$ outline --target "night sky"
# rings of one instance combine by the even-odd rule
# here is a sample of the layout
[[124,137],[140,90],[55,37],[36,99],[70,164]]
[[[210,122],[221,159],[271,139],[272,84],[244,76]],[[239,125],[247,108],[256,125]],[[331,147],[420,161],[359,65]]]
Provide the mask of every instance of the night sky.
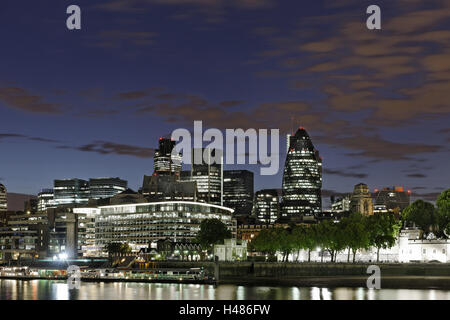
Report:
[[[255,171],[255,188],[280,188],[285,157],[285,134],[299,126],[305,127],[323,158],[323,188],[325,197],[334,192],[350,192],[358,182],[367,183],[371,189],[401,185],[418,197],[434,201],[438,192],[449,187],[450,173],[450,1],[418,0],[375,1],[349,0],[330,1],[220,0],[175,0],[41,1],[2,0],[0,6],[0,181],[12,192],[35,194],[42,188],[52,187],[54,178],[122,177],[134,190],[141,186],[143,175],[153,172],[153,152],[160,136],[169,136],[175,128],[192,129],[194,120],[202,120],[205,128],[277,128],[281,130],[280,170],[277,176],[259,176],[259,165],[225,166]],[[82,12],[82,30],[70,32],[66,27],[66,7],[71,4],[80,5]],[[382,14],[382,30],[367,30],[366,25],[366,7],[372,4],[380,5]]]

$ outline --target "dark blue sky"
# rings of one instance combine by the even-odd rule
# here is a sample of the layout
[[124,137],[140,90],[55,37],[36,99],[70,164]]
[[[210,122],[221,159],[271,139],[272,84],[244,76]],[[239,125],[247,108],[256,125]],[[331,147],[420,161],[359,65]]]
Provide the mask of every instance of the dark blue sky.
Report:
[[[367,1],[324,1],[218,0],[169,0],[39,1],[5,0],[1,3],[0,18],[0,179],[11,192],[36,194],[41,188],[51,187],[54,178],[117,176],[128,180],[131,187],[137,190],[144,174],[152,173],[152,149],[157,147],[158,136],[168,135],[176,128],[192,129],[194,120],[203,120],[205,127],[226,128],[280,128],[284,136],[293,125],[306,127],[323,158],[325,196],[332,192],[348,192],[359,182],[366,182],[371,189],[400,184],[412,190],[418,198],[433,199],[436,193],[449,186],[450,92],[450,5],[439,1],[377,1],[382,10],[382,30],[370,31],[365,26]],[[284,137],[281,142],[280,171],[276,176],[258,176],[259,166],[233,166],[255,171],[256,188],[280,188],[285,144]],[[69,31],[66,27],[66,9],[69,4],[78,4],[82,11],[82,31]]]

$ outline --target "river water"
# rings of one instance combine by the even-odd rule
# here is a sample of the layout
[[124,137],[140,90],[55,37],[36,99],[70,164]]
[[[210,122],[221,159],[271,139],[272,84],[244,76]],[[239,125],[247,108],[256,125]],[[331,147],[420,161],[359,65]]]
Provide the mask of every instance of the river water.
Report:
[[70,290],[65,281],[42,280],[28,280],[30,281],[0,279],[0,300],[263,300],[267,299],[276,300],[395,300],[399,299],[410,300],[450,300],[450,291],[427,289],[391,289],[369,290],[365,288],[313,288],[261,286],[220,285],[216,288],[212,285],[143,283],[127,283],[123,282],[107,283],[82,282],[80,288]]

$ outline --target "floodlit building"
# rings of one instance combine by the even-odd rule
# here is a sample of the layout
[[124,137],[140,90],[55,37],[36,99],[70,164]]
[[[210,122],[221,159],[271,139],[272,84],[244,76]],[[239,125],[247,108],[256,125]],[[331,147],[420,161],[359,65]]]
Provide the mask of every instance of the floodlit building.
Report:
[[171,175],[160,175],[155,173],[151,176],[144,176],[142,189],[141,190],[142,195],[146,197],[150,201],[173,201],[177,200],[196,201],[197,197],[197,192],[196,183],[193,181],[179,180],[177,176]]
[[200,228],[200,224],[203,220],[215,218],[224,222],[236,237],[236,223],[232,216],[233,210],[222,206],[196,202],[182,201],[168,201],[166,202],[155,202],[135,204],[129,204],[105,206],[99,206],[100,212],[95,218],[96,246],[103,246],[110,242],[119,242],[128,243],[136,252],[143,248],[148,247],[150,243],[163,239],[169,239],[174,242],[190,242],[195,238]]
[[225,239],[223,244],[218,244],[214,245],[214,255],[217,256],[219,261],[245,261],[247,258],[247,240]]
[[224,170],[223,187],[223,200],[224,206],[234,209],[234,216],[249,216],[252,212],[254,188],[254,176],[253,172],[246,170]]
[[322,161],[309,136],[305,129],[300,127],[294,135],[288,136],[289,144],[283,175],[282,192],[282,207],[281,216],[283,220],[295,221],[297,222],[302,221],[315,220],[315,218],[322,210],[321,192],[322,184]]
[[0,184],[0,213],[3,213],[7,211],[8,210],[7,197],[7,191],[6,187],[2,184]]
[[278,220],[279,216],[279,208],[280,210],[278,191],[275,189],[263,189],[255,193],[253,215],[256,217],[257,221],[263,224],[274,224]]
[[362,183],[355,185],[353,193],[351,197],[350,211],[360,213],[364,215],[372,215],[374,210],[372,197],[369,188],[366,184]]

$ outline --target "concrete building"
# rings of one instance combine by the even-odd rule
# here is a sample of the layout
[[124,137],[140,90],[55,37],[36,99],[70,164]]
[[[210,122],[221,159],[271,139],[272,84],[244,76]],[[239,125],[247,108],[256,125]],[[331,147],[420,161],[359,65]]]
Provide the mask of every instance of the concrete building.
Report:
[[377,212],[384,212],[382,211],[392,212],[396,211],[400,212],[410,205],[410,200],[411,190],[406,191],[403,187],[399,186],[395,186],[391,188],[384,188],[380,190],[375,189],[374,196],[375,201],[374,206]]

